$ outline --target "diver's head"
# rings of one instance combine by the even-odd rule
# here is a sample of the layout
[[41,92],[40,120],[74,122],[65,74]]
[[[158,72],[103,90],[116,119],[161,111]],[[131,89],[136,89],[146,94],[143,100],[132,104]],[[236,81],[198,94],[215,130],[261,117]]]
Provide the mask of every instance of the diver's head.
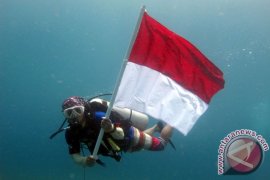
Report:
[[84,99],[81,97],[75,96],[71,96],[73,97],[70,97],[65,100],[64,101],[62,105],[62,110],[64,114],[65,117],[70,124],[81,123],[82,123],[84,117],[85,103],[86,103]]

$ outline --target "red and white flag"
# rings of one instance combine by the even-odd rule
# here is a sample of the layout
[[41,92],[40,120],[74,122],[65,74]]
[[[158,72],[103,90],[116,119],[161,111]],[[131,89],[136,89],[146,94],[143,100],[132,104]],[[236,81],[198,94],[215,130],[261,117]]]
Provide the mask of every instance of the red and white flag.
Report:
[[193,45],[182,37],[171,31],[151,17],[144,11],[136,38],[130,53],[127,64],[116,95],[114,106],[130,108],[147,114],[156,119],[162,120],[177,129],[185,135],[189,132],[201,115],[206,111],[212,96],[224,87],[223,73],[206,57]]

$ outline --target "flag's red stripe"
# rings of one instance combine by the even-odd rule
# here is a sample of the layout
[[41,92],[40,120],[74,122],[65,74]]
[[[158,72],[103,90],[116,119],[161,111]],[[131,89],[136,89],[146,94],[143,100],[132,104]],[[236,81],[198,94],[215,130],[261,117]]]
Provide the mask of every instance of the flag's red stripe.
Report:
[[210,102],[212,96],[218,91],[224,87],[223,73],[200,52],[196,47],[186,40],[168,29],[155,20],[146,13],[144,14],[138,34],[131,52],[129,59],[129,61],[146,66],[160,72],[169,77],[178,83],[183,87],[197,95],[207,103]]

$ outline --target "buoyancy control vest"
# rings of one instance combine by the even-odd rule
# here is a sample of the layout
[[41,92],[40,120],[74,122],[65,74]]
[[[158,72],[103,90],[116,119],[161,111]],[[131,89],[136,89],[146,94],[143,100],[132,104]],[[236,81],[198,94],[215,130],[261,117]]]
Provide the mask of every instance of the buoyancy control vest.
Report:
[[[109,156],[114,158],[115,160],[120,161],[121,157],[119,153],[128,149],[130,144],[130,140],[128,135],[130,127],[132,126],[132,121],[128,118],[123,117],[123,116],[113,109],[109,117],[115,127],[120,127],[123,129],[124,133],[124,139],[118,140],[114,139],[109,133],[105,133],[103,137],[101,145],[99,149],[98,154],[100,154],[104,156]],[[101,128],[100,123],[102,119],[102,117],[104,117],[108,107],[106,103],[106,101],[101,102],[97,101],[90,101],[92,102],[88,102],[85,104],[85,108],[86,128],[83,129],[89,129],[89,131],[84,135],[87,137],[83,137],[79,140],[86,145],[91,153],[93,152],[98,135]]]

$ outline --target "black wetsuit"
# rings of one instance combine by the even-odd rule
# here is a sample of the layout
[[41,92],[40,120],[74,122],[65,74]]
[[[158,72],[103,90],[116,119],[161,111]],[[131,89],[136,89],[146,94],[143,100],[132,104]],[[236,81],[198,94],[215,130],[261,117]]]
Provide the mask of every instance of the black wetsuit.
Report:
[[[81,145],[86,145],[90,152],[93,153],[94,148],[98,137],[101,126],[100,125],[102,119],[105,115],[107,109],[107,105],[97,102],[89,102],[85,107],[85,111],[84,115],[86,120],[85,128],[78,124],[71,124],[70,129],[66,130],[65,136],[68,146],[70,154],[81,153]],[[105,156],[110,156],[114,158],[118,161],[120,160],[119,152],[125,151],[129,148],[130,144],[130,140],[128,136],[128,132],[131,126],[131,122],[128,120],[126,120],[116,112],[112,110],[110,117],[114,125],[120,127],[124,130],[125,138],[122,140],[115,140],[110,134],[104,133],[103,140],[104,144],[101,144],[98,153]],[[113,149],[107,139],[110,138],[121,148],[117,151]]]

